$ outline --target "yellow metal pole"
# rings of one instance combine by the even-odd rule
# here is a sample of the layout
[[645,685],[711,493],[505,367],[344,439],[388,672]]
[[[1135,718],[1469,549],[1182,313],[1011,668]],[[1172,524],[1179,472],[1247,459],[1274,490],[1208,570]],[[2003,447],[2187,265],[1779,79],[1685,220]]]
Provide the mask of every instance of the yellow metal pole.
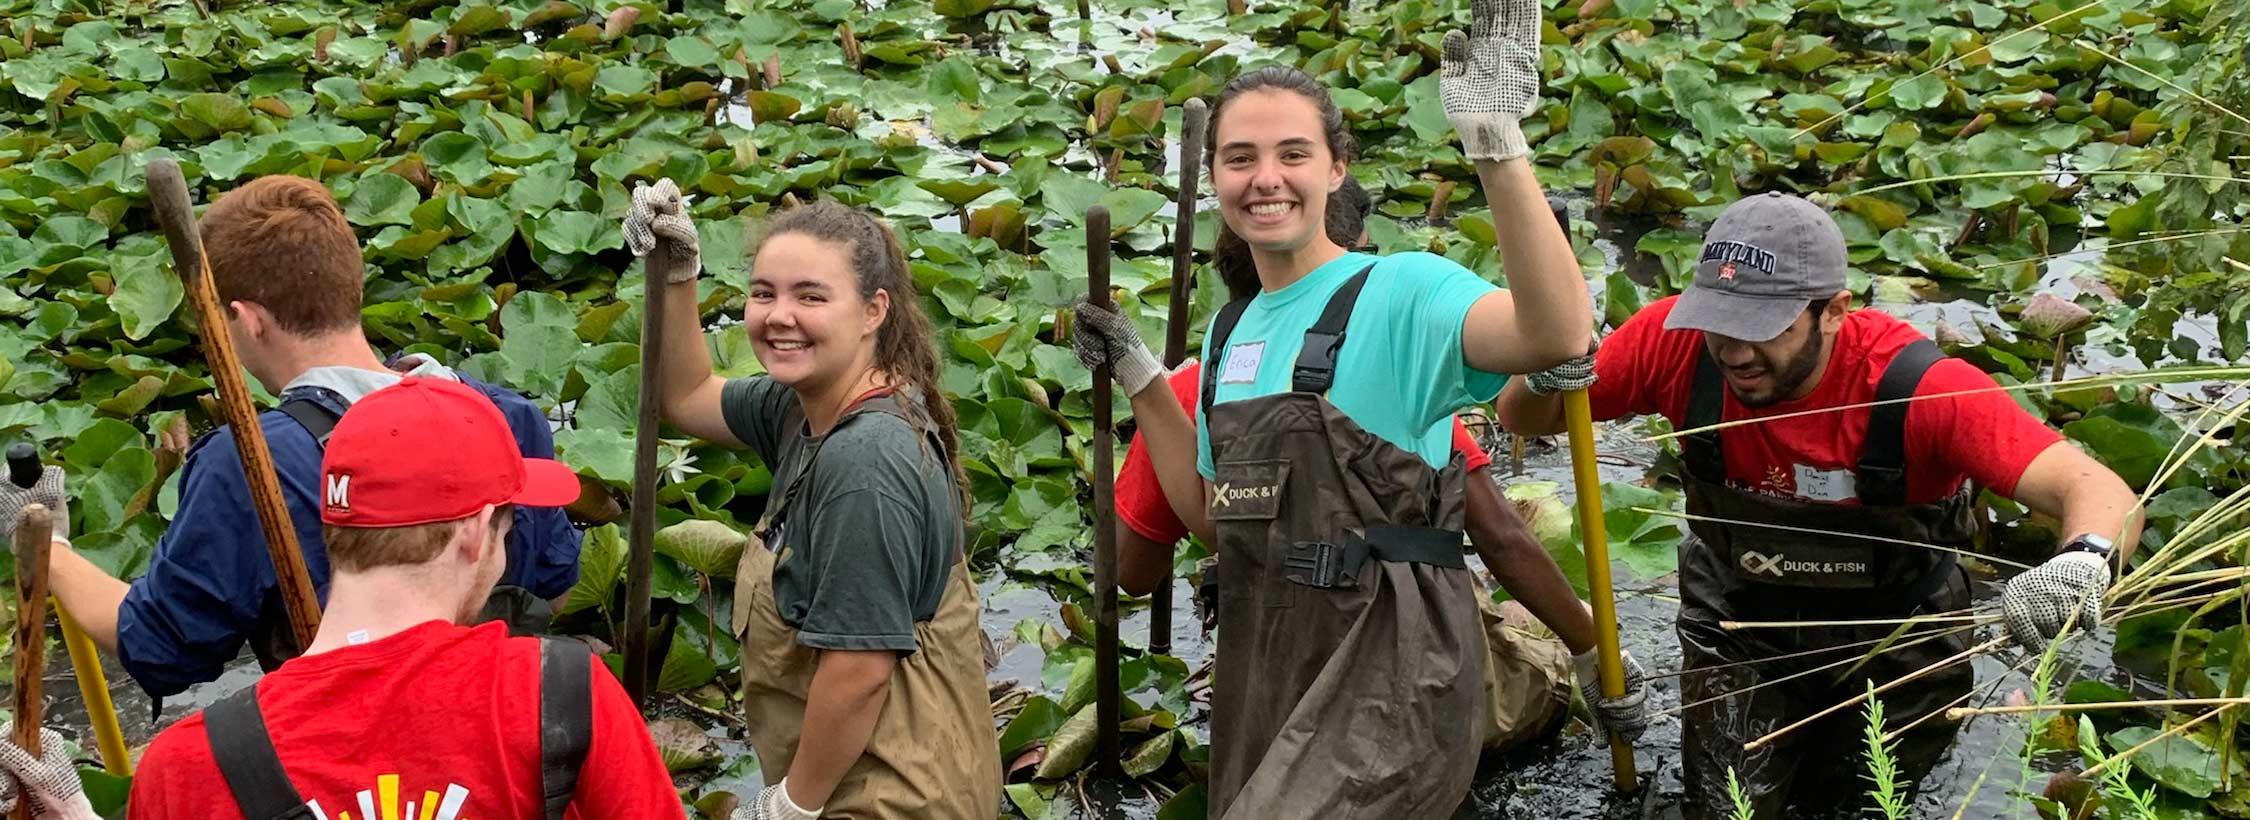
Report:
[[[1573,467],[1580,528],[1583,537],[1589,596],[1596,626],[1601,691],[1608,697],[1623,697],[1625,686],[1601,499],[1589,399],[1584,390],[1572,390],[1562,394]],[[1611,743],[1614,782],[1620,791],[1636,791],[1636,774],[1631,743],[1612,734]]]
[[55,601],[53,605],[61,625],[64,640],[105,768],[112,774],[127,777],[132,776],[132,763],[116,710],[95,645],[59,602]]

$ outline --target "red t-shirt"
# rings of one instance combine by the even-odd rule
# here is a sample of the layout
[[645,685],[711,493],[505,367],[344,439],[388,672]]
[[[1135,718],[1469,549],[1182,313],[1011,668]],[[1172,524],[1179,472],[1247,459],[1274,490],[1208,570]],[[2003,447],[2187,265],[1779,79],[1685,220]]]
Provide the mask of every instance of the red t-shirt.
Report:
[[[1120,520],[1140,535],[1158,543],[1171,543],[1186,537],[1187,529],[1171,509],[1138,433],[1129,444],[1124,463],[1115,481],[1115,511]],[[1196,417],[1195,409],[1200,397],[1200,364],[1192,359],[1183,363],[1179,370],[1168,377],[1167,381],[1192,423]],[[1482,469],[1490,464],[1491,459],[1470,435],[1457,417],[1454,421],[1454,448],[1464,456],[1468,470]]]
[[[1955,493],[1964,477],[2007,497],[2030,462],[2062,436],[2026,412],[1985,373],[1966,362],[1948,357],[1931,366],[1917,388],[1917,397],[1981,389],[1987,392],[1910,401],[1904,426],[1907,496],[1909,504],[1933,503]],[[1770,494],[1857,505],[1851,478],[1860,456],[1872,408],[1859,407],[1719,430],[1729,484]],[[1588,391],[1593,417],[1604,420],[1635,414],[1659,414],[1683,428],[1696,367],[1705,347],[1700,331],[1665,331],[1663,326],[1677,296],[1650,304],[1602,341],[1596,363],[1597,383]],[[1904,348],[1924,337],[1909,324],[1878,310],[1864,309],[1848,313],[1820,382],[1808,396],[1753,410],[1743,407],[1723,385],[1722,422],[1760,418],[1872,402],[1886,365]]]
[[[299,794],[328,820],[462,820],[536,820],[542,816],[539,713],[540,645],[535,638],[511,638],[497,621],[473,628],[432,621],[377,641],[291,660],[256,684],[262,712],[281,764]],[[592,736],[568,818],[683,818],[683,807],[644,722],[613,675],[598,661],[592,664]],[[131,788],[128,815],[133,820],[235,820],[242,816],[214,758],[200,712],[159,733],[146,752]]]

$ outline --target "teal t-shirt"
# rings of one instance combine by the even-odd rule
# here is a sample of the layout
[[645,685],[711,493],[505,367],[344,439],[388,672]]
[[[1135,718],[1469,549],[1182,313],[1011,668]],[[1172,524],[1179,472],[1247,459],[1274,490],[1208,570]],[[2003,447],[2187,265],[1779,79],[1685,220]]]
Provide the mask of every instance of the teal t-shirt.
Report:
[[[1442,467],[1452,456],[1450,416],[1462,408],[1494,398],[1507,376],[1470,368],[1462,352],[1463,321],[1475,301],[1498,288],[1449,259],[1419,251],[1381,257],[1348,252],[1279,291],[1256,294],[1231,333],[1224,352],[1212,351],[1208,331],[1202,360],[1219,373],[1215,404],[1290,391],[1295,362],[1307,330],[1315,323],[1336,290],[1372,262],[1375,266],[1353,309],[1328,400],[1361,427],[1388,442],[1421,455],[1432,467]],[[1199,471],[1208,479],[1216,479],[1207,422],[1198,417]]]

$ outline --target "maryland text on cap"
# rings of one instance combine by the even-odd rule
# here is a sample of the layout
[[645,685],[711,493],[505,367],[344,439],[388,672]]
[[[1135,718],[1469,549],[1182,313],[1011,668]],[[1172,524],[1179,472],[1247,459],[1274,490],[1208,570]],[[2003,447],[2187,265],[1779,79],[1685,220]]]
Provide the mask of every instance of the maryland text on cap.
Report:
[[488,397],[452,379],[410,377],[358,400],[337,422],[324,452],[321,488],[323,523],[349,527],[394,527],[459,520],[488,505],[563,506],[577,499],[581,487],[574,473],[557,460],[523,458],[506,420]]
[[1847,254],[1841,231],[1829,214],[1804,198],[1771,192],[1741,199],[1727,208],[1708,230],[1693,281],[1674,306],[1665,323],[1667,330],[1692,329],[1750,342],[1769,341],[1789,328],[1812,300],[1829,298],[1846,288]]

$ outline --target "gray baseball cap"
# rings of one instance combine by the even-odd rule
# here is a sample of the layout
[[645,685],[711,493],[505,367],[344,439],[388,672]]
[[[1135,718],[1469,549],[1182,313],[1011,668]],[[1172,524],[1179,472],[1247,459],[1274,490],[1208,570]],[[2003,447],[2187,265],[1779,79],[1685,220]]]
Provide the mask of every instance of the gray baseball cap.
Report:
[[1830,297],[1846,288],[1847,253],[1840,229],[1825,211],[1803,198],[1773,191],[1739,200],[1725,209],[1707,232],[1691,286],[1685,290],[1665,321],[1666,330],[1692,329],[1749,342],[1769,341],[1788,329],[1811,300]]

